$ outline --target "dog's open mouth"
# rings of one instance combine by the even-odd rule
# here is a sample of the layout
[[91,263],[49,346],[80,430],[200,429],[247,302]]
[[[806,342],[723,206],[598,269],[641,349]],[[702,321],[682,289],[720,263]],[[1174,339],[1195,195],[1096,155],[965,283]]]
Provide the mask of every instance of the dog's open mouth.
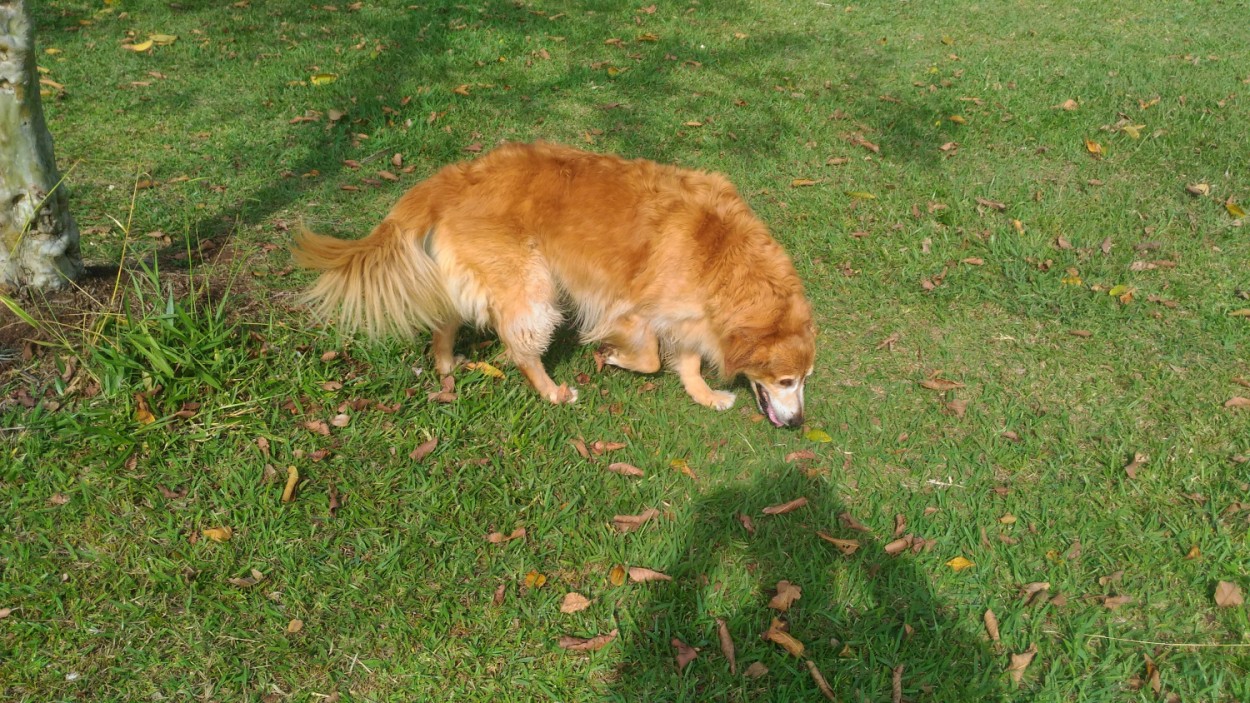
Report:
[[751,386],[755,396],[760,412],[766,416],[777,427],[784,427],[786,424],[779,420],[773,407],[766,389],[759,383],[751,381]]

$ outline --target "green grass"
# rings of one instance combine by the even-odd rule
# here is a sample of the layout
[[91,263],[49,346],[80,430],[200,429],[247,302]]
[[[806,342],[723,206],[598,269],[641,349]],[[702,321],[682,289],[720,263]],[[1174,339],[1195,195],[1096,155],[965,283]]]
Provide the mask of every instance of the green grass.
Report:
[[[842,701],[888,700],[896,665],[907,701],[1250,700],[1250,621],[1245,607],[1215,607],[1218,580],[1250,590],[1248,512],[1227,509],[1250,498],[1250,412],[1223,408],[1250,375],[1248,318],[1228,314],[1250,306],[1250,239],[1222,202],[1250,202],[1245,7],[1237,3],[885,3],[681,2],[646,11],[611,2],[362,3],[360,8],[255,0],[247,6],[186,2],[40,2],[36,16],[47,76],[66,88],[45,103],[89,261],[146,263],[123,293],[125,315],[100,318],[98,330],[61,328],[45,356],[0,368],[0,609],[0,697],[14,701],[323,700],[819,700],[805,664],[762,639],[772,588],[783,578],[803,587],[788,622]],[[319,328],[291,301],[310,276],[288,272],[287,231],[301,219],[319,231],[359,237],[408,186],[479,145],[540,138],[727,173],[793,255],[818,313],[819,358],[809,391],[809,427],[832,435],[827,445],[753,421],[746,406],[719,415],[690,404],[673,375],[595,374],[591,352],[563,339],[549,357],[558,382],[589,373],[579,405],[554,409],[536,399],[488,336],[465,340],[464,353],[503,367],[506,380],[460,371],[457,403],[438,406],[425,341],[366,342]],[[715,617],[729,623],[741,668],[760,661],[771,671],[759,680],[731,674],[717,644]],[[935,546],[923,553],[887,556],[896,515]],[[672,575],[673,583],[611,586],[616,564],[644,565]],[[223,260],[189,267],[148,232],[164,232],[182,254],[211,239]],[[593,655],[559,650],[560,635],[591,636],[616,629],[617,640]],[[627,442],[627,448],[586,461],[568,443],[574,438]],[[611,518],[655,507],[663,514],[633,534],[616,535]],[[142,55],[119,48],[129,32],[179,37]],[[1017,688],[1003,669],[1031,643],[1039,651]],[[1067,601],[1026,604],[1019,587],[1040,580]],[[945,397],[917,384],[937,371],[966,385]],[[683,674],[675,671],[673,637],[702,650]],[[587,611],[563,616],[558,603],[571,590],[597,600]],[[816,530],[863,542],[849,558],[816,537]],[[323,437],[304,426],[343,412],[351,422]],[[294,503],[279,501],[288,465],[302,475]],[[1140,687],[1149,655],[1158,666],[1163,694]],[[760,509],[801,496],[809,506],[771,518]],[[528,538],[493,546],[484,535],[520,526]],[[988,607],[1000,620],[1001,643],[989,642],[981,618]],[[226,544],[190,537],[223,524],[235,530]],[[156,423],[137,423],[135,394],[146,392]],[[642,480],[606,472],[610,460],[644,468]],[[802,448],[818,453],[806,472],[783,457]],[[420,464],[407,455],[430,436],[440,445]],[[249,589],[227,583],[254,568],[267,578]],[[1137,451],[1150,457],[1133,479],[1122,469]],[[873,529],[857,534],[837,518],[846,511]],[[1106,292],[1117,284],[1134,288],[1126,304]],[[1092,596],[1131,596],[1113,611]],[[976,565],[956,573],[945,562],[959,555]],[[953,398],[969,402],[962,418],[944,409]],[[530,570],[546,575],[545,587],[525,588]],[[1209,183],[1211,196],[1187,195],[1189,183]],[[669,467],[687,458],[696,481]],[[1135,260],[1176,265],[1133,271]]]

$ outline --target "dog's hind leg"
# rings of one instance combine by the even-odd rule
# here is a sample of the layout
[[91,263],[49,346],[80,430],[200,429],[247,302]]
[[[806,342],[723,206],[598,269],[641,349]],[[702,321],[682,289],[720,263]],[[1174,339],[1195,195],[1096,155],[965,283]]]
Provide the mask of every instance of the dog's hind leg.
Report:
[[605,363],[640,373],[655,373],[661,369],[658,337],[642,318],[631,314],[620,318],[604,342]]
[[734,393],[726,391],[717,391],[710,388],[701,374],[702,357],[697,352],[685,351],[678,351],[675,360],[675,366],[684,387],[688,394],[699,404],[718,410],[726,410],[732,407],[736,397]]
[[562,316],[557,304],[556,290],[548,272],[544,268],[536,267],[519,273],[523,280],[518,291],[513,283],[514,296],[492,301],[492,314],[495,328],[510,357],[538,393],[548,401],[558,404],[576,402],[578,392],[564,384],[556,385],[542,364],[542,357]]
[[457,333],[461,323],[460,319],[451,319],[432,331],[432,352],[434,359],[436,371],[440,377],[450,375],[456,364],[456,359],[454,355],[454,347]]

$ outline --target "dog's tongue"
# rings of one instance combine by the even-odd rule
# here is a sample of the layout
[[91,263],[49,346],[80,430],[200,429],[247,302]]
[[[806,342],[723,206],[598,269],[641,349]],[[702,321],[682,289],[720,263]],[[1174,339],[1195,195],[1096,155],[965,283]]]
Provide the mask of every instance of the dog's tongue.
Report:
[[773,406],[770,402],[766,408],[766,412],[769,419],[776,427],[781,427],[785,424],[778,420]]

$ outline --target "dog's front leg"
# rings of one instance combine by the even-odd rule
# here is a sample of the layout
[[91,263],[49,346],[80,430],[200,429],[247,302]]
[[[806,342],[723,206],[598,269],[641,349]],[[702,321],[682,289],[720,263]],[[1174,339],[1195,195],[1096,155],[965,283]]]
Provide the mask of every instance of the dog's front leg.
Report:
[[539,357],[520,356],[513,352],[512,356],[514,362],[537,392],[545,399],[555,404],[575,403],[579,394],[577,390],[564,384],[557,385],[546,371]]
[[736,398],[734,393],[726,391],[716,391],[710,388],[701,375],[702,357],[696,352],[683,351],[678,353],[676,360],[676,369],[687,393],[699,404],[718,410],[727,410],[733,406]]

